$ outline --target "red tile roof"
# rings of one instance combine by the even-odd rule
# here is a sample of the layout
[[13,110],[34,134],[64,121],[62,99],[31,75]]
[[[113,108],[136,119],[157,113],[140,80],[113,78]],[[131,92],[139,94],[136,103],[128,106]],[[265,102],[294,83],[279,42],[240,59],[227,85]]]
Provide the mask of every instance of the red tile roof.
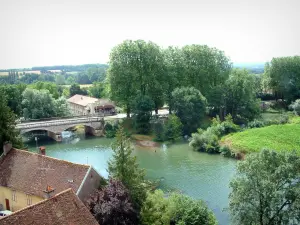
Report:
[[23,225],[87,225],[98,225],[97,221],[96,221],[92,215],[86,207],[75,194],[71,189],[69,189],[64,191],[49,199],[43,201],[36,204],[20,210],[6,217],[0,218],[0,225],[16,225],[18,224]]
[[90,96],[79,95],[77,94],[73,96],[66,100],[69,102],[84,106],[86,106],[91,103],[95,103],[99,100],[97,98],[89,97]]
[[72,188],[75,193],[76,193],[84,179],[90,167],[91,166],[85,165],[77,164],[30,152],[22,150],[11,149],[7,155],[0,161],[0,186],[2,186],[21,191],[26,193],[44,198],[45,194],[44,192],[48,185],[55,189],[54,194],[56,194],[69,188]]

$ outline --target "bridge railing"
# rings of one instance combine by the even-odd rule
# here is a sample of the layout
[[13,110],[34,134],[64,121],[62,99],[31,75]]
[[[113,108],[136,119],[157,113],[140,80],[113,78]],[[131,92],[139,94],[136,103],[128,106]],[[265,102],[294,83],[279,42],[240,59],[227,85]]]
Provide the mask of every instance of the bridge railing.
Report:
[[112,114],[98,113],[96,114],[82,115],[74,116],[58,117],[44,118],[38,119],[36,119],[22,120],[18,122],[22,124],[28,123],[37,122],[47,121],[60,120],[66,119],[79,118],[99,117],[109,116]]
[[44,121],[36,121],[36,123],[30,123],[32,124],[27,123],[23,124],[17,124],[16,128],[17,127],[19,129],[25,129],[43,127],[56,126],[60,125],[77,124],[88,122],[97,122],[102,120],[104,118],[102,117],[87,117],[85,118],[79,118],[73,119],[75,118],[65,120],[61,120],[49,121],[48,122]]

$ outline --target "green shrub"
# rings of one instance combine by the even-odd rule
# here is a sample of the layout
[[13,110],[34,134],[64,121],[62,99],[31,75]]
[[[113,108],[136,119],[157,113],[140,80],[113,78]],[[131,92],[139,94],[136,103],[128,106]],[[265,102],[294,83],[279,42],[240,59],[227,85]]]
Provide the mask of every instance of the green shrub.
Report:
[[295,114],[300,116],[300,99],[298,99],[290,105],[290,108],[293,110]]
[[191,224],[196,225],[216,225],[217,223],[216,219],[213,213],[202,200],[194,200],[187,196],[181,194],[173,193],[167,198],[161,190],[157,190],[153,193],[148,193],[146,200],[142,208],[141,213],[142,224],[147,225],[166,225],[170,224],[179,225],[187,225]]
[[205,131],[201,129],[198,129],[197,133],[193,133],[189,144],[194,150],[207,152],[210,153],[219,153],[220,150],[218,141],[220,137],[230,133],[239,131],[240,127],[237,125],[233,123],[232,117],[230,115],[226,116],[225,121],[221,122],[219,118],[214,118],[212,122],[212,126],[208,127]]
[[112,124],[108,122],[107,122],[104,127],[105,137],[108,138],[114,138],[116,136],[116,132],[119,127],[118,123]]
[[247,127],[251,129],[252,128],[257,128],[264,127],[266,125],[263,121],[255,119],[255,120],[252,121],[248,123]]
[[225,157],[234,157],[235,156],[234,153],[233,154],[228,146],[221,146],[220,149],[221,156],[222,155]]
[[180,120],[177,116],[172,114],[173,115],[169,115],[166,123],[164,129],[164,136],[166,141],[169,141],[174,142],[181,139],[182,137],[183,124],[182,124]]

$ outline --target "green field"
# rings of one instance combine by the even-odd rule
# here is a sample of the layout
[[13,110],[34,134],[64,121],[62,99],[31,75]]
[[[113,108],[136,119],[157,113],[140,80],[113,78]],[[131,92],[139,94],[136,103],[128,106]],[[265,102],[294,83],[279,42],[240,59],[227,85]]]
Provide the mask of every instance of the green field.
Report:
[[250,129],[245,131],[228,135],[222,138],[221,144],[229,146],[232,151],[237,152],[247,153],[252,152],[259,152],[262,148],[266,148],[278,151],[288,150],[286,151],[295,150],[300,154],[300,124],[286,124],[284,125],[274,125],[261,128]]

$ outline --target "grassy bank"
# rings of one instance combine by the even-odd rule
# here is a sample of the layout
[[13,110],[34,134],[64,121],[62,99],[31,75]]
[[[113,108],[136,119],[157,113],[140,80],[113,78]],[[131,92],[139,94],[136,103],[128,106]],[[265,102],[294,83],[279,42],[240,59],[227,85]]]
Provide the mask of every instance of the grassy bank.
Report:
[[241,132],[228,135],[222,138],[221,144],[229,146],[233,152],[240,152],[244,153],[257,152],[263,148],[267,148],[279,151],[286,151],[296,150],[300,154],[300,125],[295,123],[296,124],[275,125],[259,128],[251,129]]

